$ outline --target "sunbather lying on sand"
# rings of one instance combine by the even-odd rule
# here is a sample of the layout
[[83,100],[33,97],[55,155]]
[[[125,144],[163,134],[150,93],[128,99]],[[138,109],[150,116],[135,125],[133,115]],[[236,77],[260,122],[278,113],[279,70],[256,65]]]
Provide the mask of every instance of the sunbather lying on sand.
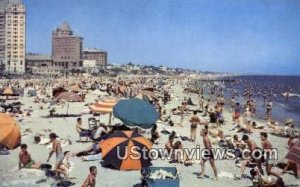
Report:
[[75,156],[79,156],[78,157],[86,155],[91,155],[96,154],[101,152],[101,150],[98,143],[95,143],[91,145],[85,149],[71,155]]
[[254,167],[250,172],[251,175],[253,179],[253,186],[270,187],[284,187],[284,183],[282,179],[283,178],[276,178],[276,177],[272,175],[273,176],[264,176],[257,167]]

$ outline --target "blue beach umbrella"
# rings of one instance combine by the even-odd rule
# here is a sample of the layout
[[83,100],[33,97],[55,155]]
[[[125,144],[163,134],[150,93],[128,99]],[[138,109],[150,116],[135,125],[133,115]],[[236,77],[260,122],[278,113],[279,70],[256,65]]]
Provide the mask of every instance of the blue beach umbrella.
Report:
[[147,129],[152,127],[156,122],[156,121],[159,117],[159,114],[152,105],[145,101],[138,99],[125,99],[127,100],[122,100],[115,105],[113,109],[113,115],[120,120],[126,124],[124,125],[132,126],[136,126]]

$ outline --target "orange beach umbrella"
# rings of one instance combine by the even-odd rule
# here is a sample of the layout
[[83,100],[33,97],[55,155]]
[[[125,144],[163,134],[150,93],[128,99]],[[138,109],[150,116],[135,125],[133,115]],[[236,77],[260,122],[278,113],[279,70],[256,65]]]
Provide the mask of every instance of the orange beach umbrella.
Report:
[[[149,150],[151,149],[152,145],[149,140],[138,133],[136,129],[132,131],[116,131],[103,141],[99,143],[99,147],[101,148],[102,152],[102,158],[104,162],[112,166],[116,169],[121,170],[139,170],[142,168],[147,167],[151,165],[151,160],[149,156]],[[144,151],[146,154],[142,155]]]
[[7,148],[12,149],[16,148],[20,143],[21,139],[21,135],[20,130],[14,119],[10,115],[6,114],[0,113],[0,144],[2,144],[6,146]]

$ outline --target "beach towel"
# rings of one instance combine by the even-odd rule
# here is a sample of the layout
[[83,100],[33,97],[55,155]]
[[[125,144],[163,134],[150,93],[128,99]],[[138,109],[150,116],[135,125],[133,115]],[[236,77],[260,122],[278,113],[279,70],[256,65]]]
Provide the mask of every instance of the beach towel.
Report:
[[41,138],[39,143],[37,144],[41,145],[45,145],[49,144],[50,140],[49,138]]
[[158,170],[156,170],[156,171],[150,174],[149,178],[152,179],[156,180],[159,179],[165,179],[169,178],[170,179],[174,179],[178,177],[176,175],[175,177],[172,173],[162,169]]
[[1,150],[0,153],[0,155],[9,155],[11,153],[9,151],[5,149],[6,150]]
[[84,161],[92,161],[101,160],[102,158],[102,156],[100,152],[99,154],[93,155],[83,156],[82,159]]

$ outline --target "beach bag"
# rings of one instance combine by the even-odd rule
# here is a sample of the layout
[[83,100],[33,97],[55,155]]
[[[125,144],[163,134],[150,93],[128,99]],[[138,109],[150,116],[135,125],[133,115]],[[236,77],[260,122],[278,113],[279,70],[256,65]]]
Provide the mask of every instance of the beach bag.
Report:
[[40,136],[36,136],[35,135],[34,140],[36,144],[40,143],[41,139],[41,137]]

